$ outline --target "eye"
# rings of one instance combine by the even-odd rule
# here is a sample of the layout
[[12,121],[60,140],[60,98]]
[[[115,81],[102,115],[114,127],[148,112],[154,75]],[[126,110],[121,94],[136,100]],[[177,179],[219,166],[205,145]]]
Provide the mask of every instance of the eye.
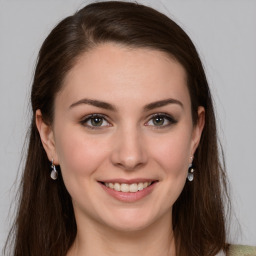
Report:
[[95,129],[103,127],[111,126],[111,125],[106,119],[103,115],[97,114],[93,114],[86,117],[81,122],[81,124],[88,127],[92,129]]
[[146,124],[148,126],[153,126],[157,128],[163,128],[171,125],[177,123],[177,122],[174,118],[167,114],[157,113],[159,114],[154,114],[149,120]]

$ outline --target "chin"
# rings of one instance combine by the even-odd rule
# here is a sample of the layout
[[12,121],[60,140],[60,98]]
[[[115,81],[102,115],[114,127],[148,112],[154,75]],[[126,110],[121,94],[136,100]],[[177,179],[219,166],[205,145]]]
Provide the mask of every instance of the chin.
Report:
[[113,229],[114,229],[120,232],[133,232],[146,230],[149,227],[153,225],[158,221],[159,216],[155,215],[152,211],[138,211],[138,209],[122,209],[124,210],[117,212],[119,213],[113,213],[112,211],[111,218],[112,219],[105,220],[105,225],[107,225]]

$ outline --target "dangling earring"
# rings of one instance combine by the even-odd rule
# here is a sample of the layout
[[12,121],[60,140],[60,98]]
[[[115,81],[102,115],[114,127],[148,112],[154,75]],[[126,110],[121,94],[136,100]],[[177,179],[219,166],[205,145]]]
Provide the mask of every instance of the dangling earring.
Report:
[[56,180],[58,177],[58,173],[56,169],[56,167],[53,162],[53,160],[52,158],[51,167],[52,170],[50,176],[53,180]]
[[194,170],[192,162],[193,160],[193,156],[190,157],[191,161],[191,162],[188,169],[188,173],[187,178],[190,182],[193,181],[194,177]]
[[192,180],[193,182],[194,176],[194,170],[192,166],[192,164],[190,164],[188,171],[187,179],[191,182]]

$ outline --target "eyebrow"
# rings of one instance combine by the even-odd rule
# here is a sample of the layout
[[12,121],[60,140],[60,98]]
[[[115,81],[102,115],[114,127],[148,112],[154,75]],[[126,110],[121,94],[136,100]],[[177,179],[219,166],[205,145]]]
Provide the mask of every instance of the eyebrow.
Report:
[[109,110],[116,111],[116,108],[112,105],[108,103],[102,101],[91,99],[83,98],[85,99],[82,99],[72,104],[69,108],[73,108],[74,107],[82,104],[86,104],[98,107],[99,108],[101,108]]
[[168,99],[162,100],[150,103],[151,104],[147,104],[144,108],[144,111],[148,111],[156,108],[165,106],[169,104],[177,104],[183,108],[184,108],[183,104],[178,100],[170,98]]
[[[105,109],[113,111],[117,111],[117,108],[111,104],[106,102],[92,99],[84,98],[70,105],[70,109],[74,107],[82,104],[86,104],[91,105],[96,107]],[[179,101],[175,99],[169,98],[170,99],[166,99],[150,103],[144,106],[144,111],[148,111],[156,108],[165,106],[169,104],[176,104],[182,107],[183,109],[183,104]]]

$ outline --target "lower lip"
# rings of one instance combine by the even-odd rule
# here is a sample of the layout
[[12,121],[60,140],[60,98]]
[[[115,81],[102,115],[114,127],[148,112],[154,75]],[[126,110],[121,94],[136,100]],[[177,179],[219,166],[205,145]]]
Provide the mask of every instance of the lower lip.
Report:
[[157,182],[154,182],[154,183],[140,191],[136,192],[125,192],[117,191],[108,187],[107,187],[101,183],[99,183],[106,192],[111,196],[120,201],[125,202],[134,202],[139,200],[149,195],[153,190],[154,189]]

